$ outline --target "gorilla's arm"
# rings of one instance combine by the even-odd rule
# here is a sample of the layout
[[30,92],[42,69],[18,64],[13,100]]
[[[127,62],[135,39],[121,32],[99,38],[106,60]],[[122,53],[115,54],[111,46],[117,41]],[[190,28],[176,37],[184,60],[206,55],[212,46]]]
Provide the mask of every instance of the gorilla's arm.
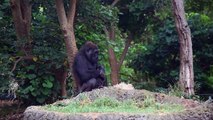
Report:
[[90,79],[98,77],[100,75],[100,71],[95,68],[97,67],[89,67],[89,63],[85,60],[88,60],[84,58],[80,56],[79,55],[78,62],[77,60],[75,64],[76,72],[77,72],[80,79],[85,82],[89,80]]

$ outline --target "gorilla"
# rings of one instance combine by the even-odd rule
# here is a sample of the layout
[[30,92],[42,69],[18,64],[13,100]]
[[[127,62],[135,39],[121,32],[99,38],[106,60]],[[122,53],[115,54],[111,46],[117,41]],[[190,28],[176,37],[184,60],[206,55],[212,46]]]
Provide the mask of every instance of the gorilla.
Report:
[[104,86],[107,86],[107,81],[105,75],[105,71],[103,67],[98,64],[98,53],[99,53],[97,45],[90,41],[88,41],[81,47],[79,51],[74,58],[73,69],[74,76],[77,81],[76,80],[77,85],[77,89],[78,89],[77,93],[85,92],[86,91],[90,91],[93,89],[100,88]]

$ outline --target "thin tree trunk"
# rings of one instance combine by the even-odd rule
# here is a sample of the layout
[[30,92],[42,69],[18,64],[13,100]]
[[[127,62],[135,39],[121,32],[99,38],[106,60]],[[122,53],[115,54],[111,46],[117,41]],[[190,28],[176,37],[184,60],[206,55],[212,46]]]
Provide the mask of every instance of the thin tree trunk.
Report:
[[[120,61],[118,61],[114,52],[113,47],[112,49],[109,45],[108,52],[109,56],[109,60],[111,71],[110,78],[111,76],[112,85],[118,84],[120,82],[119,77],[120,79],[119,74],[119,72],[120,70],[126,55],[128,51],[128,49],[131,44],[132,38],[131,34],[130,34],[127,39],[125,45],[124,49],[119,60]],[[114,26],[111,26],[108,31],[105,27],[104,31],[108,40],[110,40],[114,41],[115,39],[115,31]]]
[[194,93],[194,80],[193,61],[193,54],[192,47],[191,32],[185,17],[184,5],[183,0],[172,0],[172,2],[174,14],[176,26],[178,33],[179,37],[180,51],[180,68],[179,79],[181,87],[187,94],[188,95],[193,95]]
[[68,62],[71,70],[72,66],[72,64],[74,60],[74,57],[77,52],[76,42],[74,32],[74,21],[76,6],[76,0],[70,0],[70,5],[68,14],[68,18],[66,15],[66,12],[65,12],[63,0],[56,0],[56,8],[60,25],[64,36],[65,42],[67,52]]
[[[111,71],[110,78],[111,76],[111,81],[112,85],[118,84],[119,82],[119,76],[118,65],[115,53],[114,52],[113,47],[112,49],[109,45],[108,52],[109,56],[109,60]],[[114,42],[115,38],[115,35],[114,26],[110,26],[110,30],[107,30],[107,28],[104,28],[104,31],[108,40],[113,40]]]
[[[119,61],[117,60],[114,50],[109,45],[108,51],[109,57],[109,61],[111,70],[111,74],[110,74],[112,85],[118,84],[120,81],[119,72],[122,65],[125,57],[127,53],[129,47],[132,39],[127,39],[125,46],[125,47],[119,60]],[[108,40],[116,41],[115,40],[115,24],[114,26],[112,22],[110,27],[109,25],[107,30],[107,27],[104,28],[104,31]],[[118,0],[114,0],[111,5],[111,7],[113,7],[120,1]]]
[[[120,82],[119,79],[118,63],[118,62],[116,58],[116,56],[113,49],[110,47],[108,48],[109,58],[111,70],[111,74],[110,74],[112,82],[112,85],[118,84]],[[110,40],[115,41],[115,30],[114,26],[110,26],[109,35]]]
[[62,97],[66,97],[67,96],[66,87],[66,79],[68,74],[67,70],[63,69],[65,68],[59,68],[61,69],[56,69],[54,70],[55,78],[59,81],[61,88],[61,95]]
[[[70,3],[68,15],[66,17],[66,14],[64,6],[63,0],[55,0],[56,4],[56,9],[58,16],[58,18],[61,28],[64,38],[65,41],[66,51],[68,59],[69,66],[70,70],[72,70],[72,66],[74,59],[75,56],[77,52],[77,48],[76,43],[74,31],[74,20],[76,8],[76,5],[77,1],[75,0],[70,0]],[[74,86],[76,90],[76,82]],[[66,83],[65,81],[61,83]],[[65,85],[63,84],[63,86],[67,86]],[[65,88],[61,89],[64,90],[64,89]],[[65,78],[64,80],[66,80]],[[75,79],[74,81],[76,81]]]
[[115,85],[119,83],[120,81],[119,80],[119,76],[118,65],[116,61],[117,61],[115,55],[115,54],[112,48],[108,48],[109,58],[110,65],[111,69],[111,74],[110,75],[112,83],[112,85]]

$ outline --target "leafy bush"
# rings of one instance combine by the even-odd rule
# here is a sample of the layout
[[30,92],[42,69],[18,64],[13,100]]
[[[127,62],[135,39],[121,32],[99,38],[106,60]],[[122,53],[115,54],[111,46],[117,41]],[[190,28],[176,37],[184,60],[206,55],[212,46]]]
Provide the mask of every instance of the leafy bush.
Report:
[[65,51],[63,42],[62,37],[58,34],[60,30],[57,21],[52,21],[51,18],[53,14],[44,14],[44,11],[41,10],[41,4],[38,2],[35,4],[32,15],[33,15],[31,34],[32,40],[32,50],[33,60],[21,60],[17,62],[20,57],[25,56],[20,50],[19,45],[24,44],[22,40],[21,41],[17,40],[15,33],[14,25],[12,23],[12,15],[9,4],[9,1],[3,1],[4,5],[0,5],[1,10],[0,11],[3,16],[4,17],[0,16],[0,25],[1,27],[0,32],[2,33],[0,36],[1,43],[0,48],[0,71],[1,69],[0,78],[1,83],[0,88],[0,92],[6,92],[11,89],[9,86],[11,81],[14,81],[19,84],[19,88],[17,92],[18,98],[24,100],[24,103],[34,104],[38,104],[55,101],[58,97],[60,86],[53,73],[54,69],[66,67],[65,56]]

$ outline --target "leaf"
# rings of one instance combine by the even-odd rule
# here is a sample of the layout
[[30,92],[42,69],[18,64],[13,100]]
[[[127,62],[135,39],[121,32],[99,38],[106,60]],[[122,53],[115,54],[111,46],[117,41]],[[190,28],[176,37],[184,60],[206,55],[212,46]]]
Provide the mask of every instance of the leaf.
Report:
[[14,61],[14,58],[12,57],[9,58],[10,61]]
[[68,61],[66,59],[63,63],[64,66],[67,66],[68,65]]
[[48,80],[50,81],[54,81],[54,77],[52,76],[48,76]]
[[29,74],[26,76],[28,79],[32,79],[36,78],[36,75],[35,74]]
[[119,48],[117,47],[115,47],[114,50],[115,52],[119,52]]
[[22,51],[19,51],[17,54],[17,56],[24,56],[26,54]]
[[43,89],[42,92],[42,94],[46,96],[50,93],[50,89]]
[[53,87],[53,83],[47,80],[42,84],[43,87],[48,88],[52,88]]
[[33,88],[31,85],[29,86],[21,92],[24,94],[28,94]]
[[33,61],[35,62],[39,59],[37,57],[33,57]]
[[32,91],[31,94],[35,97],[39,95],[39,92],[36,91]]
[[3,17],[3,13],[4,12],[0,11],[0,19],[4,18]]
[[29,70],[34,70],[35,69],[35,65],[31,65],[26,68]]

